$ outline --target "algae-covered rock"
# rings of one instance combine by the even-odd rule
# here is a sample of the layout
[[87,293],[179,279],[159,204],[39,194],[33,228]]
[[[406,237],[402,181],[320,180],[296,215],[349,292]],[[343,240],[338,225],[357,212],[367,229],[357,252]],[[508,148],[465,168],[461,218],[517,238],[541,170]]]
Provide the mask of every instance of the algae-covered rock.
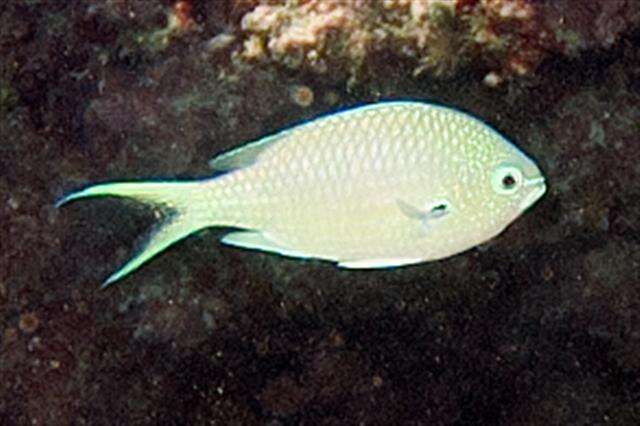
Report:
[[0,114],[4,115],[11,111],[16,106],[18,101],[18,97],[12,86],[8,84],[4,81],[0,79]]

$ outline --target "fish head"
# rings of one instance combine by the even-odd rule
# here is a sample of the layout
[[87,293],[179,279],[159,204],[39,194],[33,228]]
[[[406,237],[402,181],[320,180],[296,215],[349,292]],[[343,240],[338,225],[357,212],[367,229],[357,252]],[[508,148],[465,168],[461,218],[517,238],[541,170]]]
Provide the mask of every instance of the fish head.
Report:
[[495,218],[497,223],[508,224],[539,200],[546,191],[546,185],[544,176],[534,161],[505,140],[499,154],[495,156],[485,176],[485,193],[490,200],[490,204],[496,208],[492,213],[499,216]]

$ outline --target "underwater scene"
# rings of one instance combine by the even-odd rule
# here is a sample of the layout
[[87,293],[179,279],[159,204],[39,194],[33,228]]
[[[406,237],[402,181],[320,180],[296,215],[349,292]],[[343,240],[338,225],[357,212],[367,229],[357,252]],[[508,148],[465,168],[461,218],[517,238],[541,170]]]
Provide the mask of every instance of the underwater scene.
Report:
[[423,425],[640,425],[640,1],[628,0],[6,0],[0,9],[0,424]]

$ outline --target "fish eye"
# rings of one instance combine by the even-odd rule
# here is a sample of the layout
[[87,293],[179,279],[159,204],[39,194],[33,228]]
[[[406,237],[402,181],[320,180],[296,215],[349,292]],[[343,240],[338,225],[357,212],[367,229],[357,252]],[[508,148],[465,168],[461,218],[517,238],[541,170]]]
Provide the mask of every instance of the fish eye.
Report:
[[492,186],[495,192],[506,195],[511,194],[518,190],[523,180],[521,171],[515,167],[502,165],[495,169],[492,178]]

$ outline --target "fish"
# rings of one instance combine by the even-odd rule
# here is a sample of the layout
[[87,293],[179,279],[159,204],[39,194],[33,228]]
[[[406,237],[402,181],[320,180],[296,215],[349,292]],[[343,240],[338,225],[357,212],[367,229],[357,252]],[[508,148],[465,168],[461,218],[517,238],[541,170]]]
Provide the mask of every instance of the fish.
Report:
[[92,197],[125,197],[165,210],[164,219],[132,258],[104,281],[103,288],[122,279],[173,244],[200,230],[211,227],[232,228],[221,240],[222,244],[298,258],[327,260],[341,268],[358,269],[390,268],[447,258],[479,245],[493,238],[542,197],[546,190],[545,178],[535,162],[498,132],[478,118],[454,108],[421,101],[385,101],[352,108],[318,117],[218,155],[211,160],[212,176],[201,180],[120,181],[95,184],[65,196],[56,203],[57,208],[74,200]]

